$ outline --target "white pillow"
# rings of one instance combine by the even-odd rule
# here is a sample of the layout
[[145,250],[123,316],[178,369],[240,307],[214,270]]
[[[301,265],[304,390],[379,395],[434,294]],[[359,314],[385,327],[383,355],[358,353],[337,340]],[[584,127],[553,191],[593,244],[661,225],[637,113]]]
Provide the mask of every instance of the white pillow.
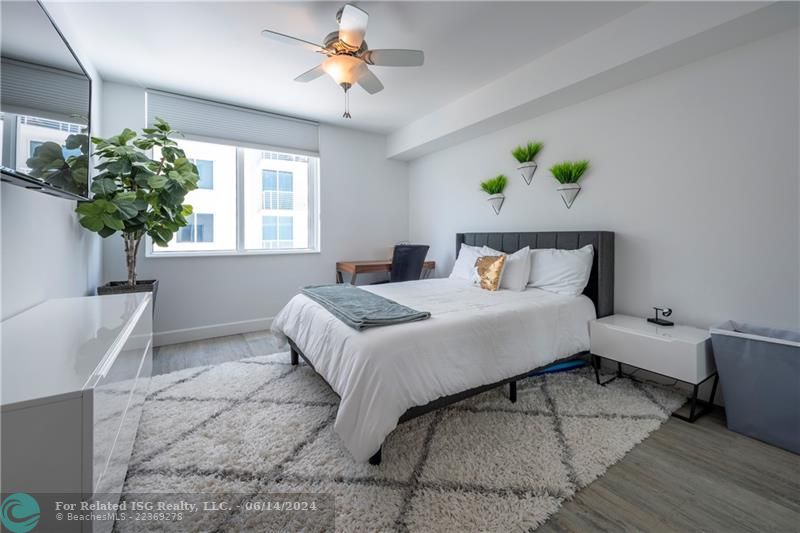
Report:
[[484,246],[481,251],[481,255],[486,256],[507,255],[501,279],[500,288],[516,291],[524,291],[528,282],[530,271],[530,247],[526,247],[512,254],[506,254]]
[[475,263],[479,257],[483,255],[480,248],[462,243],[459,254],[452,269],[449,279],[462,279],[468,281],[472,281],[474,271]]
[[582,293],[588,282],[591,272],[593,256],[593,248],[591,244],[577,250],[541,249],[535,249],[531,251],[529,287],[534,287],[560,294],[576,296]]

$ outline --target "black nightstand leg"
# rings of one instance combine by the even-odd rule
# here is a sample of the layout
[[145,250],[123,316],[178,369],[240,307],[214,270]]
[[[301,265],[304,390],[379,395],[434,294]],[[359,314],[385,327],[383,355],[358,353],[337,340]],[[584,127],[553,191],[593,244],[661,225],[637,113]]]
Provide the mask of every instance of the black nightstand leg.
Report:
[[600,382],[600,379],[599,368],[601,364],[601,357],[594,354],[591,354],[592,359],[592,363],[594,370],[596,378],[596,382],[599,386]]
[[715,374],[709,399],[709,403],[712,408],[713,406],[713,402],[715,398],[717,388],[718,384],[719,376],[718,374]]
[[618,373],[613,377],[601,383],[600,374],[600,369],[602,365],[602,357],[591,353],[596,379],[596,384],[603,386],[617,379],[617,377],[622,377],[621,368],[621,363],[618,363]]
[[699,386],[709,378],[700,383],[693,385],[692,395],[690,399],[689,416],[680,415],[677,412],[672,414],[672,416],[681,420],[691,423],[693,423],[702,416],[710,412],[713,407],[713,402],[718,384],[718,374],[714,374],[714,379],[709,399],[708,401],[698,399]]
[[699,387],[696,383],[693,387],[693,393],[690,402],[690,411],[689,418],[692,422],[696,420],[695,416],[697,400],[698,390]]

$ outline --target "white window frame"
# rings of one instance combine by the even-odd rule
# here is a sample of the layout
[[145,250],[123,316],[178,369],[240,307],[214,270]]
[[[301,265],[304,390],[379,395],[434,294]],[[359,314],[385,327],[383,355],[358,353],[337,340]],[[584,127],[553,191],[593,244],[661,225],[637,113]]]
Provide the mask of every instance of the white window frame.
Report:
[[[259,144],[245,143],[204,136],[183,134],[182,138],[187,140],[233,146],[237,147],[236,158],[236,240],[237,246],[236,250],[224,250],[172,251],[155,251],[152,240],[149,236],[145,236],[145,257],[150,258],[174,258],[226,256],[294,255],[299,254],[321,254],[320,168],[321,164],[319,153]],[[306,156],[316,158],[316,164],[309,166],[309,225],[309,247],[290,249],[244,249],[244,151],[239,148],[285,153]]]

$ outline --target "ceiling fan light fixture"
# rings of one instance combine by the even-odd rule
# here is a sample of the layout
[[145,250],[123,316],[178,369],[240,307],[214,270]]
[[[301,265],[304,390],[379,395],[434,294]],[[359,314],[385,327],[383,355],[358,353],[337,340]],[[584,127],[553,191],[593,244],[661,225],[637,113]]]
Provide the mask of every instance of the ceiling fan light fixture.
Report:
[[270,30],[263,30],[261,35],[277,41],[303,46],[308,49],[328,56],[321,64],[297,76],[294,81],[305,83],[316,79],[324,74],[328,74],[344,91],[345,103],[344,118],[351,118],[349,111],[349,91],[353,85],[357,84],[372,96],[385,88],[380,80],[367,66],[407,67],[422,66],[424,62],[424,54],[421,50],[387,49],[370,50],[365,39],[369,17],[366,11],[351,4],[346,4],[336,13],[336,19],[339,25],[338,31],[330,32],[324,40],[322,45]]
[[356,84],[361,75],[361,70],[365,64],[361,59],[348,55],[336,55],[327,58],[322,64],[322,68],[327,74],[331,76],[338,85],[346,84],[351,85]]

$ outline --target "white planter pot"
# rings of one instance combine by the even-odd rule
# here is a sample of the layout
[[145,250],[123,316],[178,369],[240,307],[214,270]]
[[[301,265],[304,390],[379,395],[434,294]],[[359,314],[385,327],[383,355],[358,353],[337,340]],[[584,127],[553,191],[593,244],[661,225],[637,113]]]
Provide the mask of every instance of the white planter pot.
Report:
[[520,174],[528,186],[531,184],[534,174],[538,166],[536,162],[532,161],[521,164],[518,168]]
[[499,194],[490,195],[487,199],[493,209],[498,216],[502,206],[505,198],[503,194],[499,192]]
[[557,189],[560,193],[565,206],[569,209],[575,200],[577,196],[581,189],[581,186],[577,183],[569,183],[567,184],[560,185]]

